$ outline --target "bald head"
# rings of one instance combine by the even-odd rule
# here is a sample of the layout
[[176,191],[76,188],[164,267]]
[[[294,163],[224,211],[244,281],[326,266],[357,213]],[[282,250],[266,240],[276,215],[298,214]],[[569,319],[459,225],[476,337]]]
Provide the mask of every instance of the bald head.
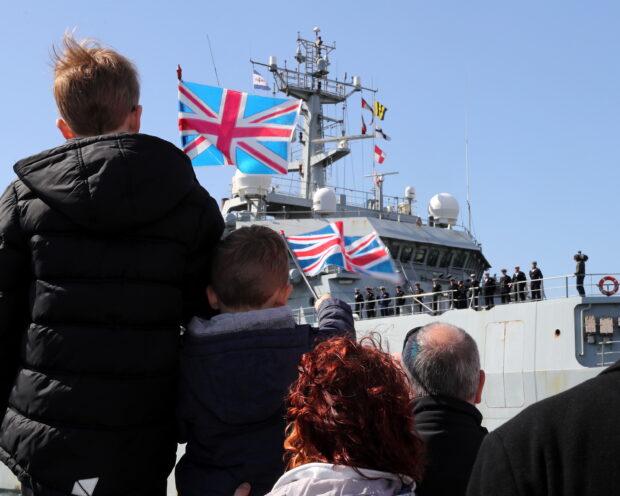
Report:
[[423,396],[429,394],[439,394],[456,398],[472,403],[478,402],[481,391],[481,381],[480,360],[477,346],[473,338],[462,329],[449,324],[437,322],[423,327],[419,331],[408,336],[402,355],[403,362],[410,375],[416,396]]

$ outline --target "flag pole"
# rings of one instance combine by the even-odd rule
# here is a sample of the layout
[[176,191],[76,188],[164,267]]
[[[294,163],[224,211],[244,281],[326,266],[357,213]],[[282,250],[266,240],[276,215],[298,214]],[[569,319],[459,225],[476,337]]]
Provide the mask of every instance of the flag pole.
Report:
[[284,231],[280,231],[280,234],[284,241],[287,247],[288,251],[301,275],[308,288],[315,300],[315,302],[318,298],[317,293],[311,285],[304,272],[299,264],[297,259],[295,255],[289,245],[286,239]]

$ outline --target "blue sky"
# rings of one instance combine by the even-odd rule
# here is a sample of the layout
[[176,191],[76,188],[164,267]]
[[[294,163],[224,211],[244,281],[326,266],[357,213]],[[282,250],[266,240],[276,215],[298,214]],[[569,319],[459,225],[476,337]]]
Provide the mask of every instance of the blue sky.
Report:
[[[379,88],[378,99],[389,108],[382,129],[394,139],[383,146],[388,156],[383,168],[401,173],[386,180],[386,193],[401,196],[405,185],[414,185],[418,194],[416,208],[425,218],[428,201],[435,193],[448,192],[456,196],[464,214],[466,194],[464,164],[465,120],[468,115],[470,180],[473,229],[495,271],[537,260],[546,276],[573,272],[572,256],[578,248],[589,254],[588,272],[620,272],[616,254],[620,239],[618,228],[620,104],[620,3],[611,1],[584,2],[568,1],[365,1],[260,2],[76,1],[43,1],[3,2],[0,20],[0,101],[4,116],[0,130],[0,187],[13,180],[12,164],[19,159],[63,142],[53,123],[57,115],[51,92],[50,50],[67,28],[77,27],[77,37],[96,37],[135,61],[142,79],[143,131],[178,143],[176,124],[176,64],[182,64],[186,80],[216,84],[206,37],[210,37],[221,84],[232,89],[251,90],[251,58],[267,61],[269,54],[292,61],[298,31],[311,38],[313,26],[320,26],[325,42],[336,41],[338,49],[331,61],[331,76],[360,75],[364,84]],[[372,186],[360,176],[369,168],[370,147],[359,149],[334,174],[359,190]],[[228,195],[232,168],[203,168],[198,171],[200,181],[218,199]],[[358,96],[350,100],[350,132],[359,133]]]

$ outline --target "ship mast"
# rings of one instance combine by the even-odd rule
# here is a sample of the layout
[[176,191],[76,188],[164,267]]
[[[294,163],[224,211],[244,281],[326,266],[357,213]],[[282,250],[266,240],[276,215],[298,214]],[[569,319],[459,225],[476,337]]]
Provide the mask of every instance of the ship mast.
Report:
[[[289,163],[289,172],[298,172],[301,177],[301,186],[300,197],[311,199],[315,191],[325,186],[325,168],[331,165],[350,153],[348,140],[373,138],[373,134],[367,135],[346,136],[334,137],[324,137],[324,122],[331,121],[343,124],[342,120],[336,120],[323,115],[323,105],[342,103],[354,93],[363,90],[376,92],[376,90],[362,87],[360,77],[353,77],[351,82],[329,79],[329,56],[336,48],[335,43],[331,45],[324,43],[320,35],[320,29],[316,26],[313,30],[316,36],[315,40],[305,40],[298,34],[295,58],[298,67],[294,70],[278,67],[276,56],[271,56],[268,64],[250,61],[254,64],[266,67],[274,74],[277,89],[287,95],[303,100],[302,113],[304,122],[299,142],[302,146],[302,159]],[[325,144],[331,142],[338,142],[337,148],[326,149]]]

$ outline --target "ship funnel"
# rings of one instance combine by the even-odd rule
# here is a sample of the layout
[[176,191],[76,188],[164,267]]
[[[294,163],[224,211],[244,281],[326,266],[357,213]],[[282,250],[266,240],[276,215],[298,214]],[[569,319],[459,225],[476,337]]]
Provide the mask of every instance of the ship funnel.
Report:
[[428,211],[429,218],[433,218],[435,225],[439,227],[449,227],[456,224],[459,212],[459,207],[458,202],[455,197],[447,193],[439,193],[431,198],[429,202]]
[[314,193],[313,198],[313,208],[312,206],[314,212],[324,214],[334,212],[337,210],[337,201],[335,192],[330,188],[320,188]]

